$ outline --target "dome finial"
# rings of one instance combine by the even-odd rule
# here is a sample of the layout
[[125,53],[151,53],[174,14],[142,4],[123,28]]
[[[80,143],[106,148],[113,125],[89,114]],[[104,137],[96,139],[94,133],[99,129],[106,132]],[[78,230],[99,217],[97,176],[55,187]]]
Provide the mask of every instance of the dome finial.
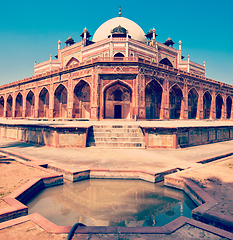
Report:
[[119,17],[121,17],[121,5],[119,8]]

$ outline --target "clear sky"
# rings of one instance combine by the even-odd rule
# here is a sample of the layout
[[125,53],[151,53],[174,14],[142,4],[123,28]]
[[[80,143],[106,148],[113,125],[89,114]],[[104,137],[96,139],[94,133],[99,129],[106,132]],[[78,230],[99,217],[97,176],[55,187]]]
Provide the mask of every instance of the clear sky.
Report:
[[178,49],[178,41],[182,40],[182,50],[186,60],[188,55],[190,55],[190,60],[202,64],[206,61],[206,76],[213,79],[233,85],[233,0],[224,0],[220,1],[212,0],[198,0],[192,1],[182,0],[146,1],[130,0],[108,1],[104,0],[100,1],[60,0],[42,0],[38,1],[14,0],[0,2],[0,84],[8,83],[28,77],[33,76],[33,69],[35,59],[38,63],[49,59],[51,53],[54,57],[57,53],[57,41],[60,39],[62,43],[62,49],[65,45],[64,43],[70,35],[77,42],[81,40],[80,35],[85,27],[87,28],[92,35],[101,24],[110,19],[118,16],[118,11],[120,4],[122,8],[122,16],[130,19],[136,22],[147,33],[150,29],[154,27],[158,36],[156,41],[163,42],[170,36],[175,43],[174,47]]

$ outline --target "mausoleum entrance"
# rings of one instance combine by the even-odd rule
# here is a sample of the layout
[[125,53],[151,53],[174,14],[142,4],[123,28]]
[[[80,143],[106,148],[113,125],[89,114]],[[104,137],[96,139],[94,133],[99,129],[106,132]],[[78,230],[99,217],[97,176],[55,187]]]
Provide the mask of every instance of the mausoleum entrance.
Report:
[[106,119],[129,119],[132,117],[131,114],[132,93],[131,88],[127,86],[120,83],[119,83],[112,85],[104,91],[104,115]]

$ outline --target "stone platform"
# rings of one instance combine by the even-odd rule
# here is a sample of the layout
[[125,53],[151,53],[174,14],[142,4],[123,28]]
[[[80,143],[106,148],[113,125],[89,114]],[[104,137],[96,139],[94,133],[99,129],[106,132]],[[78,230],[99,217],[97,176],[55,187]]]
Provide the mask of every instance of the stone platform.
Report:
[[12,119],[2,119],[0,121],[0,137],[10,139],[41,145],[56,147],[74,147],[78,148],[83,147],[118,148],[179,148],[225,141],[233,139],[233,123],[230,121],[201,121],[196,120],[156,121],[138,121],[114,120],[92,121],[74,121],[70,119],[58,119],[55,121],[50,121],[47,119],[32,120]]

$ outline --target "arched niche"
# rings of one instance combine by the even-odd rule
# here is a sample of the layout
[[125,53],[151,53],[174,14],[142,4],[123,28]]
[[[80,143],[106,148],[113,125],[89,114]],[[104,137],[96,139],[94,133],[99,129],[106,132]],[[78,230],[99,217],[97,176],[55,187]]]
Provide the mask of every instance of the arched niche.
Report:
[[75,86],[73,96],[74,96],[73,105],[73,118],[84,118],[89,119],[90,117],[90,87],[88,83],[82,80]]
[[54,93],[54,117],[57,118],[67,118],[67,90],[65,86],[61,84],[56,88],[56,89]]
[[198,95],[197,91],[193,88],[189,91],[188,96],[188,118],[191,119],[196,119],[197,115],[197,109],[198,99]]
[[34,117],[34,112],[35,98],[34,93],[30,90],[27,95],[26,98],[26,108],[25,117]]
[[216,103],[216,119],[221,119],[222,115],[223,100],[221,95],[219,93],[216,98],[215,105]]
[[44,87],[40,92],[39,97],[39,107],[38,114],[40,118],[48,118],[49,116],[49,94],[48,90]]
[[173,67],[172,63],[171,62],[168,58],[165,58],[161,60],[160,59],[159,63],[165,65],[172,67]]
[[119,52],[115,54],[114,57],[118,57],[122,58],[125,57],[124,54],[123,54],[120,52]]
[[2,95],[0,98],[0,117],[4,117],[4,99]]
[[183,98],[183,96],[181,88],[176,84],[170,89],[169,94],[169,101],[170,115],[170,119],[179,119],[181,116],[181,110]]
[[22,117],[23,105],[23,97],[21,93],[19,92],[16,97],[15,106],[15,117]]
[[212,98],[209,92],[207,91],[206,91],[203,96],[203,119],[209,119],[210,117],[211,104]]
[[7,104],[6,109],[6,117],[12,117],[12,109],[13,99],[11,95],[9,95],[7,99],[6,106]]
[[232,99],[229,95],[226,100],[226,107],[227,119],[230,119],[231,117],[232,102]]
[[120,82],[118,82],[114,84],[105,89],[104,94],[104,117],[108,119],[128,119],[132,118],[131,113],[132,92],[130,87]]
[[160,117],[161,104],[162,94],[162,88],[158,82],[154,80],[147,84],[145,91],[146,107],[146,119],[159,119]]

